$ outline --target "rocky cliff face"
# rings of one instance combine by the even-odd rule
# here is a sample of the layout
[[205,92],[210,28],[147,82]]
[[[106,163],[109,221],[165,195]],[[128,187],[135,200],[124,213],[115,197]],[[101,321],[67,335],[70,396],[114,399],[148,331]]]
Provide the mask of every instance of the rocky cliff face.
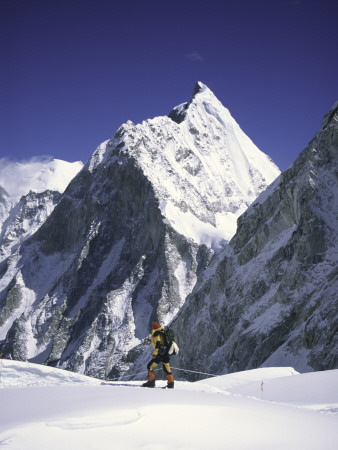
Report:
[[20,201],[13,207],[9,204],[4,217],[0,237],[0,261],[2,261],[18,248],[21,243],[36,232],[36,231],[45,221],[61,198],[61,193],[47,190],[47,191],[40,193],[29,192],[26,196],[21,197]]
[[244,134],[234,120],[207,87],[199,82],[190,101],[174,110],[169,117],[160,117],[135,125],[129,122],[121,127],[112,139],[101,144],[83,169],[70,184],[52,213],[38,231],[1,264],[0,299],[1,351],[5,356],[44,363],[104,378],[116,376],[126,369],[143,349],[143,339],[148,336],[150,324],[155,318],[166,324],[173,319],[192,290],[198,277],[208,265],[213,252],[225,245],[234,233],[236,218],[280,172],[266,155],[262,154]]
[[1,186],[0,187],[0,233],[2,229],[2,225],[4,221],[8,216],[11,206],[10,197],[7,191]]
[[[173,325],[176,330],[181,351],[173,364],[177,367],[217,374],[261,367],[290,365],[300,371],[324,370],[338,367],[338,144],[338,103],[323,119],[323,126],[292,166],[281,175],[248,209],[238,220],[238,229],[229,246],[221,254],[214,257],[208,268],[181,310]],[[134,368],[135,373],[143,365],[139,363]],[[190,377],[189,373],[180,372],[176,374]]]

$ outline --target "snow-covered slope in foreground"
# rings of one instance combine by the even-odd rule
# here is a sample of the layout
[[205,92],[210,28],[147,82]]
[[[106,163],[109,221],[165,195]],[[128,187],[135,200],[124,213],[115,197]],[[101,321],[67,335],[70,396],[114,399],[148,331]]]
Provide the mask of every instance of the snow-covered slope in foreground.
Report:
[[175,390],[149,389],[138,388],[135,383],[118,382],[108,383],[58,369],[26,363],[0,360],[1,378],[0,445],[9,450],[99,449],[204,449],[276,449],[301,450],[336,449],[338,438],[338,370],[304,374],[299,374],[291,368],[272,368],[255,370],[222,376],[195,383],[176,382]]

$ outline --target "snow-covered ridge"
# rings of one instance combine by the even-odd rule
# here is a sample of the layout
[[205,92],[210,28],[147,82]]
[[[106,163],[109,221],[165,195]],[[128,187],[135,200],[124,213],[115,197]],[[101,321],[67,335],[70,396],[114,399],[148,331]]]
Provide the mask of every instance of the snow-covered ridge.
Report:
[[16,162],[5,159],[0,159],[0,184],[7,192],[11,198],[12,206],[20,200],[21,196],[25,195],[32,191],[36,193],[40,193],[47,190],[54,190],[63,193],[69,183],[82,168],[83,164],[81,161],[73,162],[72,163],[57,159],[45,159],[36,157],[29,161]]
[[[86,448],[96,448],[99,441],[101,450],[116,448],[122,449],[155,448],[159,444],[154,442],[153,431],[162,425],[165,416],[170,430],[161,441],[161,448],[167,450],[179,447],[212,450],[227,448],[234,449],[269,450],[273,448],[334,450],[337,444],[338,370],[305,374],[299,374],[289,367],[279,367],[241,372],[208,379],[194,383],[175,381],[175,390],[149,389],[138,388],[135,382],[107,382],[49,367],[0,359],[0,388],[2,408],[0,408],[0,443],[10,450],[26,449],[33,450],[46,448],[53,450],[61,447],[70,450]],[[164,381],[159,381],[157,386],[164,385]]]

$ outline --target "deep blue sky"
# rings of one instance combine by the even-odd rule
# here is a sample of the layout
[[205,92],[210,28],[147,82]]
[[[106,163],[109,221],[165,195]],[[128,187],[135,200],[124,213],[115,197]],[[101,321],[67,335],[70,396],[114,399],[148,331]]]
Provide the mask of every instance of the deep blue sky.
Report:
[[338,98],[338,0],[122,0],[0,0],[0,54],[1,58],[0,109],[0,156],[19,160],[41,155],[49,155],[69,161],[81,160],[85,163],[99,143],[113,136],[118,127],[129,119],[136,123],[146,119],[168,114],[173,107],[189,99],[196,81],[204,82],[228,109],[247,135],[284,170],[292,163],[320,127],[322,117]]

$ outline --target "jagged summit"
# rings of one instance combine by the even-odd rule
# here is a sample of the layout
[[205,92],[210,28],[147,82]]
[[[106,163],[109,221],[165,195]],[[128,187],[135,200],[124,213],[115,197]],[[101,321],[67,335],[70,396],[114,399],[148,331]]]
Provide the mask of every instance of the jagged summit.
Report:
[[267,155],[261,152],[245,134],[231,115],[208,87],[199,81],[195,86],[193,96],[189,101],[174,108],[168,117],[164,116],[145,121],[141,124],[135,125],[130,121],[120,127],[113,140],[100,146],[95,161],[107,160],[107,148],[111,148],[110,155],[123,155],[133,157],[153,186],[164,217],[176,231],[200,244],[205,244],[211,247],[218,247],[221,242],[230,240],[236,230],[236,219],[279,174],[279,170]]
[[172,119],[175,122],[179,124],[180,123],[185,119],[187,111],[189,107],[194,100],[197,95],[197,94],[208,91],[210,95],[214,95],[206,85],[201,82],[197,82],[194,87],[191,99],[187,102],[181,104],[177,106],[169,113],[168,117]]
[[209,247],[217,247],[225,241],[229,241],[235,232],[237,218],[280,173],[278,169],[269,157],[260,151],[241,129],[229,112],[205,84],[198,82],[195,86],[193,95],[189,101],[178,106],[168,115],[146,120],[139,125],[129,121],[122,125],[111,140],[101,143],[85,167],[92,173],[98,166],[108,164],[118,158],[122,161],[126,158],[132,158],[152,184],[163,216],[176,231],[199,244],[205,244]]
[[203,90],[208,89],[208,87],[204,84],[202,82],[198,81],[195,86],[193,92],[193,96],[194,96],[199,93],[199,92]]

